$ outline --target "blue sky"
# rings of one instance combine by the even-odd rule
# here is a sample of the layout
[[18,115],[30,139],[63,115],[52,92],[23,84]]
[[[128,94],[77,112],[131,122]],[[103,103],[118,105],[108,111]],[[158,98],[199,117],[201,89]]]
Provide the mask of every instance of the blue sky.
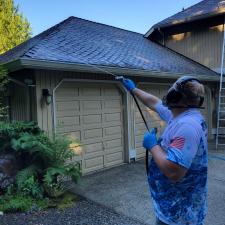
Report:
[[74,16],[109,25],[144,34],[146,33],[151,26],[160,21],[182,10],[183,7],[186,8],[201,1],[199,0],[14,0],[15,4],[19,4],[19,9],[27,18],[31,24],[33,36],[45,30],[67,18],[70,16]]

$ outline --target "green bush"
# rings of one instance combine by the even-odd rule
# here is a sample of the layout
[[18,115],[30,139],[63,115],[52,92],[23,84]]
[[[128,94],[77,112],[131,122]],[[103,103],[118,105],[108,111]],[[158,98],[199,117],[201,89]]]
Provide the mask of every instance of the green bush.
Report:
[[11,141],[15,139],[18,139],[22,134],[27,133],[35,135],[39,135],[39,134],[43,133],[39,127],[38,128],[37,123],[33,122],[14,122],[12,123],[0,122],[0,147],[1,145],[0,151],[8,151],[12,150],[11,147]]
[[0,198],[0,211],[5,212],[13,212],[28,211],[32,209],[32,207],[34,207],[40,209],[44,209],[48,207],[48,199],[42,199],[36,200],[29,196],[24,196],[17,194],[13,194],[15,195],[4,195],[4,196]]
[[[37,124],[32,122],[28,123],[22,122],[10,123],[0,123],[0,143],[3,147],[3,151],[9,151],[15,154],[19,158],[23,160],[22,167],[16,176],[16,181],[14,185],[8,189],[8,193],[6,193],[6,198],[13,195],[17,196],[16,201],[10,200],[7,209],[1,211],[9,210],[10,208],[23,210],[23,204],[19,205],[18,201],[21,200],[22,202],[27,201],[28,209],[32,201],[47,197],[57,197],[63,194],[67,191],[60,178],[63,177],[70,177],[75,182],[77,182],[81,175],[79,163],[71,161],[76,154],[69,148],[72,143],[74,146],[74,141],[65,136],[56,136],[52,139],[40,129]],[[20,197],[18,197],[18,193],[20,193]]]

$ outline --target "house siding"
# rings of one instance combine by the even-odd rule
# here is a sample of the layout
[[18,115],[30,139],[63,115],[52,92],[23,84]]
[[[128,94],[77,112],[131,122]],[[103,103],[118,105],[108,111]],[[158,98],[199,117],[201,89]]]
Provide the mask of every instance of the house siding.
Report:
[[[70,79],[79,80],[83,79],[85,82],[86,78],[88,83],[91,80],[98,82],[112,82],[106,74],[106,76],[97,74],[90,74],[70,72],[56,71],[50,71],[38,70],[35,72],[36,80],[36,88],[37,110],[37,120],[40,127],[51,135],[54,131],[53,118],[53,104],[47,105],[42,101],[42,89],[49,89],[50,93],[52,93],[54,88],[57,86],[62,79]],[[136,144],[135,142],[135,138],[136,133],[135,128],[135,121],[137,110],[135,114],[136,107],[133,99],[131,95],[124,94],[124,99],[123,101],[127,103],[124,107],[124,118],[126,118],[123,125],[127,126],[127,130],[124,133],[124,141],[129,147],[129,149],[135,149]],[[211,130],[214,126],[212,123],[213,117],[214,105],[213,100],[215,103],[214,97],[211,96],[211,87],[206,85],[206,93],[205,108],[202,113],[205,114],[209,130],[209,139],[212,139]],[[161,86],[164,94],[167,86],[175,81],[169,81],[163,85],[159,82],[151,81],[153,82],[145,82],[145,84],[151,88],[149,90],[156,85],[160,88]],[[125,161],[128,161],[127,156],[125,156]],[[101,78],[101,81],[98,79]],[[152,126],[152,124],[149,125]]]
[[220,68],[221,60],[222,49],[223,39],[223,25],[218,25],[216,26],[199,28],[198,30],[194,30],[182,33],[175,34],[165,35],[165,46],[187,57],[191,58],[191,59],[200,63],[211,69],[215,70]]
[[28,89],[26,86],[22,86],[14,83],[10,86],[11,97],[10,95],[10,110],[9,108],[10,113],[10,117],[11,121],[29,121],[30,119],[30,113],[29,108],[30,110],[29,98],[29,94]]

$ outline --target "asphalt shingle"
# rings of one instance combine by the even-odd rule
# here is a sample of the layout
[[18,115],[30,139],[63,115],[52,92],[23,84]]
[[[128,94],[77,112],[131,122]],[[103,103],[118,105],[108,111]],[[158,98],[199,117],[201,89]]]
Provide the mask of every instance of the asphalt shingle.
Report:
[[207,68],[174,52],[147,39],[141,34],[98,23],[93,22],[74,17],[69,17],[68,19],[55,26],[33,38],[11,50],[0,56],[0,63],[4,63],[18,59],[28,59],[61,62],[73,64],[92,64],[98,66],[118,67],[122,68],[174,73],[188,74],[209,75],[215,76],[214,72]]
[[204,0],[200,2],[188,8],[187,8],[180,12],[170,17],[169,17],[154,25],[153,28],[157,28],[164,27],[171,25],[177,24],[179,23],[183,23],[191,20],[192,21],[196,20],[203,16],[206,16],[207,18],[207,15],[212,14],[216,15],[223,14],[225,13],[225,1],[223,0]]

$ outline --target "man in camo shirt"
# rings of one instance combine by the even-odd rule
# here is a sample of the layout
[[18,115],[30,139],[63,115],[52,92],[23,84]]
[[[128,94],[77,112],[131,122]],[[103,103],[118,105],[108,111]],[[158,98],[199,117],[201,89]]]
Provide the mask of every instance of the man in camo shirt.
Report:
[[184,76],[176,81],[165,97],[164,103],[158,98],[137,88],[132,80],[124,79],[123,83],[127,90],[132,92],[147,106],[159,114],[161,119],[167,123],[167,126],[159,139],[156,138],[156,132],[154,129],[150,132],[145,133],[143,141],[143,145],[152,155],[152,159],[149,168],[148,180],[156,217],[156,225],[202,225],[206,212],[207,182],[207,129],[205,121],[199,110],[203,104],[204,98],[204,87],[199,80],[194,77]]

